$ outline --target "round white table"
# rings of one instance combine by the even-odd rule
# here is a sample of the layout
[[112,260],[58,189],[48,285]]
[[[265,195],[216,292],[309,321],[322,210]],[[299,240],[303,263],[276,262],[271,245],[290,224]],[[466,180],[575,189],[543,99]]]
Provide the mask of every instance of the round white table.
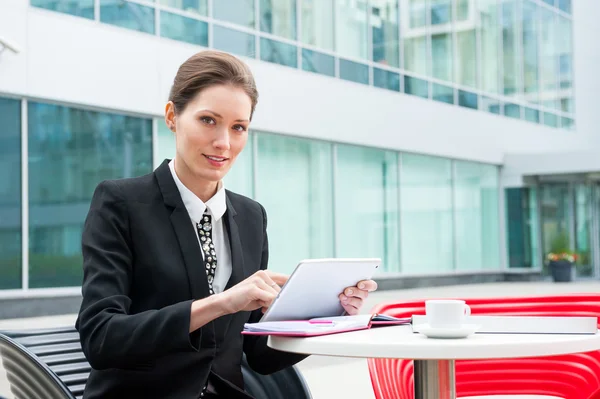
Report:
[[512,358],[555,355],[586,352],[600,349],[600,334],[574,335],[548,334],[476,334],[460,339],[432,339],[418,333],[414,333],[411,326],[377,327],[367,330],[307,338],[285,337],[270,336],[268,342],[269,347],[282,351],[306,354],[348,357],[414,359],[415,399],[456,399],[454,364],[456,359],[475,359]]

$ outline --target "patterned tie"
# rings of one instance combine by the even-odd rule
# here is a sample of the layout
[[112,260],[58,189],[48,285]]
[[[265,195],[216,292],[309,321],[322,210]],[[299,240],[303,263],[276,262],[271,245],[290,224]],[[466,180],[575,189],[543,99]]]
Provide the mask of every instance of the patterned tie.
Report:
[[197,224],[197,228],[201,243],[201,249],[204,256],[204,263],[209,285],[209,291],[211,295],[214,294],[213,284],[217,262],[216,254],[212,237],[212,227],[210,214],[204,213],[203,217],[201,222]]

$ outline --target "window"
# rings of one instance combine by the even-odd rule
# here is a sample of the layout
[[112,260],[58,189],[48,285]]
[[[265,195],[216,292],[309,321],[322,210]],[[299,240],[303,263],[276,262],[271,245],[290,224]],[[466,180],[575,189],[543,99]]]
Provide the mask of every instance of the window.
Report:
[[383,272],[397,272],[399,263],[398,210],[398,156],[395,152],[348,145],[337,145],[337,152],[335,209],[336,215],[336,233],[338,248],[337,257],[378,257],[382,259]]
[[254,174],[254,152],[253,143],[255,132],[249,132],[247,142],[244,149],[238,156],[233,165],[223,180],[224,184],[227,189],[250,198],[254,198],[254,182],[253,178]]
[[539,123],[540,117],[540,113],[538,110],[526,107],[524,109],[525,120],[536,123]]
[[0,98],[0,149],[0,289],[15,289],[21,287],[22,254],[21,195],[21,101],[12,99]]
[[377,68],[374,68],[374,86],[394,91],[400,91],[400,75],[397,73]]
[[336,30],[336,51],[340,56],[368,59],[368,47],[367,4],[367,0],[358,0],[351,2],[344,0],[337,0],[337,12],[335,20]]
[[370,5],[371,10],[370,23],[372,31],[372,56],[373,61],[386,65],[397,67],[399,66],[399,37],[398,14],[398,0],[371,0]]
[[409,25],[411,29],[422,27],[427,24],[427,0],[409,0],[409,10],[410,20]]
[[451,87],[435,83],[432,83],[432,99],[436,101],[452,104],[454,103],[454,89]]
[[456,82],[457,84],[473,88],[477,88],[477,66],[479,59],[477,52],[476,39],[476,30],[468,30],[463,32],[457,32],[457,55],[456,59],[457,63],[456,68]]
[[454,197],[456,224],[456,270],[496,269],[501,267],[500,256],[499,229],[499,181],[498,170],[497,166],[460,161],[455,161],[455,172]]
[[504,106],[504,115],[513,118],[520,119],[521,117],[521,108],[519,105],[511,103],[506,103]]
[[499,79],[500,73],[499,69],[501,62],[499,51],[500,30],[499,17],[500,17],[497,0],[478,0],[477,3],[479,19],[478,29],[480,33],[481,44],[480,69],[481,77],[480,88],[487,93],[500,94]]
[[281,42],[261,37],[260,42],[260,52],[261,60],[295,68],[297,67],[297,50],[296,46]]
[[160,16],[160,35],[163,37],[186,42],[206,47],[208,46],[208,24],[205,22],[190,18],[184,17],[180,15],[161,11]]
[[334,57],[329,55],[306,49],[302,49],[302,70],[308,71],[330,76],[335,76],[335,61]]
[[93,193],[98,183],[103,180],[141,175],[152,171],[152,120],[121,115],[82,110],[58,105],[30,102],[28,107],[29,167],[29,246],[30,287],[79,286],[82,278],[81,239],[82,228]]
[[258,141],[257,166],[257,185],[256,189],[257,199],[266,209],[268,220],[269,246],[269,261],[270,269],[285,273],[291,273],[300,259],[329,257],[333,257],[332,160],[331,144],[322,142],[256,132]]
[[431,39],[432,51],[432,60],[431,64],[433,77],[442,80],[450,82],[452,81],[452,66],[453,62],[452,41],[452,35],[448,33],[432,35]]
[[460,106],[469,108],[474,109],[478,109],[478,98],[477,94],[470,92],[469,92],[462,90],[458,90],[458,102]]
[[302,43],[323,49],[333,51],[334,49],[334,0],[303,0],[301,3],[301,27],[302,25],[301,39]]
[[539,66],[538,59],[538,22],[539,17],[538,6],[530,0],[524,0],[523,7],[523,50],[524,54],[523,61],[524,85],[524,90],[527,101],[534,103],[539,102],[539,75],[538,70]]
[[558,96],[558,80],[559,76],[558,69],[558,42],[558,27],[556,13],[544,7],[540,7],[541,22],[540,59],[540,96],[544,99],[543,104],[548,107],[556,109],[560,109],[560,102]]
[[469,6],[470,0],[455,0],[456,2],[456,20],[459,21],[463,21],[468,20],[469,16]]
[[404,90],[406,94],[410,94],[418,96],[424,98],[429,98],[429,82],[425,80],[409,76],[404,76]]
[[446,159],[413,154],[401,154],[400,194],[401,206],[400,220],[401,224],[402,272],[415,274],[448,271],[453,269],[453,237],[451,161]]
[[558,127],[559,119],[560,118],[556,115],[548,112],[544,112],[543,120],[545,125],[551,127]]
[[341,59],[339,61],[340,74],[340,78],[346,80],[364,84],[369,84],[369,66],[352,61]]
[[505,0],[502,4],[502,31],[503,53],[503,90],[505,95],[513,96],[519,93],[521,83],[519,69],[521,53],[520,45],[521,41],[517,33],[519,24],[517,21],[517,5],[516,0]]
[[259,10],[260,14],[260,30],[274,35],[293,40],[296,39],[296,0],[280,0],[276,1],[268,0],[260,0],[260,6]]
[[[203,16],[207,16],[207,0],[156,0],[163,5],[182,10],[188,12],[192,13],[196,13]],[[228,0],[219,0],[219,2],[225,2]],[[155,0],[151,0],[152,3]]]
[[428,76],[428,61],[427,37],[419,37],[417,38],[404,40],[404,68],[409,71],[425,76]]
[[94,0],[31,0],[31,6],[37,7],[81,17],[90,19],[94,19]]
[[125,28],[147,33],[155,34],[155,30],[154,9],[149,7],[126,1],[121,1],[115,2],[111,0],[100,0],[100,21],[106,23]]
[[213,47],[220,50],[232,53],[237,55],[250,57],[253,58],[256,56],[255,41],[255,36],[251,34],[223,27],[215,24],[213,27]]
[[452,21],[452,0],[431,0],[430,8],[431,6],[431,25],[445,24]]
[[249,28],[255,28],[255,0],[219,0],[212,2],[212,12],[215,19],[234,23]]
[[524,267],[539,267],[541,260],[539,256],[539,220],[537,200],[537,190],[534,188],[521,187],[519,188],[509,188],[505,189],[507,224],[506,222],[508,241],[508,261],[509,267],[519,268]]

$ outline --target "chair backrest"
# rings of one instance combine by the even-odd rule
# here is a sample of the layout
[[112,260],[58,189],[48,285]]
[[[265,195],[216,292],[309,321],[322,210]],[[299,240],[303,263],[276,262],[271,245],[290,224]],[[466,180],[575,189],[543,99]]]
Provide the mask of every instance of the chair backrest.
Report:
[[[82,397],[91,368],[82,351],[78,331],[72,327],[0,332],[0,354],[4,367],[7,371],[12,392],[16,399],[78,399]],[[285,397],[287,399],[312,399],[310,391],[297,367],[293,366],[269,375],[262,375],[255,372],[250,368],[244,355],[242,363],[242,370],[247,391],[257,399],[273,399]]]
[[[600,387],[600,350],[586,353],[536,358],[473,360],[456,360],[456,388],[458,397],[522,394],[554,396],[571,399],[588,399],[592,393]],[[572,294],[563,295],[499,298],[487,298],[465,299],[474,314],[565,316],[591,316],[600,317],[600,294]],[[414,399],[413,372],[413,361],[404,359],[368,359],[368,365],[373,388],[377,399]],[[372,312],[401,317],[409,317],[414,314],[425,314],[424,300],[414,300],[400,303],[387,303],[376,306]]]

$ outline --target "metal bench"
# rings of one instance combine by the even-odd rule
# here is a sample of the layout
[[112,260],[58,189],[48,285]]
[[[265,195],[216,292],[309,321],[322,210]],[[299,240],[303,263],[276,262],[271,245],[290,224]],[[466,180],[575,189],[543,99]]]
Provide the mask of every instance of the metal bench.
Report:
[[[81,399],[91,368],[81,349],[78,332],[72,327],[0,332],[0,358],[7,373],[11,391],[16,399]],[[270,375],[261,375],[253,371],[248,365],[244,355],[242,369],[247,392],[257,399],[312,399],[307,385],[297,367],[293,366]]]

